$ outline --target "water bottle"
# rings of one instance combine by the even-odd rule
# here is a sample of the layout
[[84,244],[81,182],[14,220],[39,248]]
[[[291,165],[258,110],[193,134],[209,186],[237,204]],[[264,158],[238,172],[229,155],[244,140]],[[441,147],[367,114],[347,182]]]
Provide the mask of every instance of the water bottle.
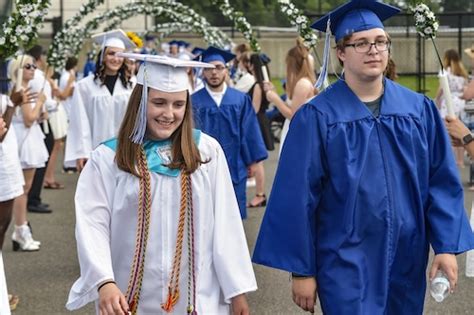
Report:
[[433,298],[438,302],[441,302],[449,295],[450,291],[450,284],[448,279],[446,275],[443,271],[439,270],[438,270],[435,276],[431,282],[430,285],[430,293]]

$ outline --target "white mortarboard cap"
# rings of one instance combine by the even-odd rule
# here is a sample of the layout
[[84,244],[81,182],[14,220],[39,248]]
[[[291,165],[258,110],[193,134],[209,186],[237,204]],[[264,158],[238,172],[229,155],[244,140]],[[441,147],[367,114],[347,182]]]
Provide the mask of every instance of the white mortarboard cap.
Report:
[[109,31],[108,32],[100,33],[92,35],[92,40],[103,47],[110,47],[121,48],[125,50],[133,49],[137,47],[134,42],[130,39],[124,31],[120,29]]
[[178,92],[187,90],[189,84],[186,69],[190,67],[197,68],[215,68],[212,64],[189,60],[182,60],[177,58],[173,58],[165,56],[130,53],[117,53],[117,55],[126,58],[138,60],[143,62],[139,69],[137,76],[137,83],[145,86],[145,77],[147,86],[164,92]]
[[163,56],[145,54],[125,53],[119,52],[117,56],[143,61],[139,69],[137,76],[137,84],[142,85],[143,89],[142,98],[140,104],[139,111],[133,132],[130,136],[132,142],[139,144],[143,142],[146,126],[146,108],[148,101],[148,96],[146,92],[149,87],[160,91],[169,93],[185,91],[189,88],[189,81],[186,69],[190,67],[197,68],[214,68],[215,66],[211,64],[195,61],[180,60],[180,59]]

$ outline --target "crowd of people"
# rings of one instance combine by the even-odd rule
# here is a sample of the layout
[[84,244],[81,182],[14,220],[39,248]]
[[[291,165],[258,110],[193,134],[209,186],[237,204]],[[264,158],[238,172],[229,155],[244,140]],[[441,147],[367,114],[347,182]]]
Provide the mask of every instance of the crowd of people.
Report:
[[[120,29],[94,35],[92,39],[100,48],[95,57],[89,55],[80,80],[77,58],[69,57],[63,70],[54,74],[46,64],[44,50],[38,45],[9,61],[9,90],[0,94],[0,250],[11,219],[14,224],[12,237],[13,251],[40,251],[42,242],[34,238],[28,212],[49,213],[53,211],[41,200],[41,189],[64,189],[54,175],[58,168],[79,173],[75,199],[77,248],[81,273],[70,292],[66,307],[73,310],[95,301],[98,314],[155,314],[159,312],[201,314],[250,314],[245,294],[258,289],[242,223],[248,208],[266,207],[252,262],[291,272],[293,301],[305,311],[313,312],[317,295],[324,313],[334,314],[422,313],[426,286],[426,272],[430,245],[436,253],[428,274],[431,280],[440,269],[445,273],[454,291],[458,277],[456,255],[474,249],[474,236],[464,208],[463,189],[456,166],[464,167],[464,152],[473,157],[474,138],[464,122],[466,102],[474,97],[474,84],[455,49],[446,51],[443,62],[448,77],[455,117],[449,116],[444,91],[440,88],[434,100],[398,85],[395,64],[390,55],[391,41],[381,22],[399,12],[398,8],[378,2],[352,0],[318,20],[312,28],[335,35],[337,59],[345,71],[327,89],[315,88],[318,80],[314,58],[300,38],[286,54],[285,95],[280,97],[270,77],[270,59],[265,54],[252,52],[248,44],[240,44],[231,51],[211,46],[204,49],[176,39],[157,49],[155,36],[146,36],[142,49]],[[265,161],[279,142],[279,162],[269,200],[265,188]],[[9,314],[19,297],[7,293],[2,269],[0,273],[0,314]],[[284,118],[280,139],[275,137],[269,112],[273,108]],[[474,276],[474,255],[467,255],[470,261],[468,276]],[[474,59],[474,46],[465,53]],[[254,177],[255,189],[248,184]]]

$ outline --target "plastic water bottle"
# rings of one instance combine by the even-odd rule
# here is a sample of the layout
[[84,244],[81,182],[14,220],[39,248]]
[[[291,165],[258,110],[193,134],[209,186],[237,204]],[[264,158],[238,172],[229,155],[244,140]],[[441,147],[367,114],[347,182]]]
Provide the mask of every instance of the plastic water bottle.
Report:
[[438,302],[441,302],[449,295],[450,291],[450,284],[448,279],[446,275],[443,271],[439,270],[438,270],[435,276],[431,282],[430,285],[430,293],[433,298]]

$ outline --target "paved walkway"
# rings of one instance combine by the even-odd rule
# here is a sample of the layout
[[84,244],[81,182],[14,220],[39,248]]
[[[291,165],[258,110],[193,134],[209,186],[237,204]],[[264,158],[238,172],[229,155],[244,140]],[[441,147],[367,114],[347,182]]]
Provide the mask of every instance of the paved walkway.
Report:
[[[52,214],[29,214],[29,219],[32,224],[35,237],[43,243],[40,252],[28,253],[13,253],[10,240],[11,228],[5,240],[4,256],[7,279],[10,292],[20,295],[20,303],[14,314],[19,315],[46,314],[95,314],[92,304],[76,312],[69,313],[64,307],[70,287],[79,274],[74,233],[74,214],[73,199],[75,183],[77,179],[76,175],[58,174],[57,179],[67,187],[63,190],[44,190],[43,195],[44,202],[49,203],[54,211]],[[287,273],[255,265],[255,270],[259,287],[258,291],[249,295],[249,300],[252,314],[264,315],[289,314],[306,314],[296,307],[291,300],[290,293],[289,277]],[[458,291],[444,302],[439,304],[429,297],[426,298],[425,309],[425,314],[474,314],[474,278],[468,278],[464,277],[465,265],[465,255],[460,255],[458,259],[460,276]],[[244,223],[251,251],[252,251],[264,211],[264,208],[248,209],[249,217]],[[274,174],[278,149],[276,149],[265,164],[267,181],[266,185],[269,192]],[[466,208],[470,212],[472,196],[471,192],[466,191]],[[467,181],[467,167],[462,172],[463,180]],[[317,314],[321,314],[319,308]],[[254,193],[250,190],[249,195]]]

